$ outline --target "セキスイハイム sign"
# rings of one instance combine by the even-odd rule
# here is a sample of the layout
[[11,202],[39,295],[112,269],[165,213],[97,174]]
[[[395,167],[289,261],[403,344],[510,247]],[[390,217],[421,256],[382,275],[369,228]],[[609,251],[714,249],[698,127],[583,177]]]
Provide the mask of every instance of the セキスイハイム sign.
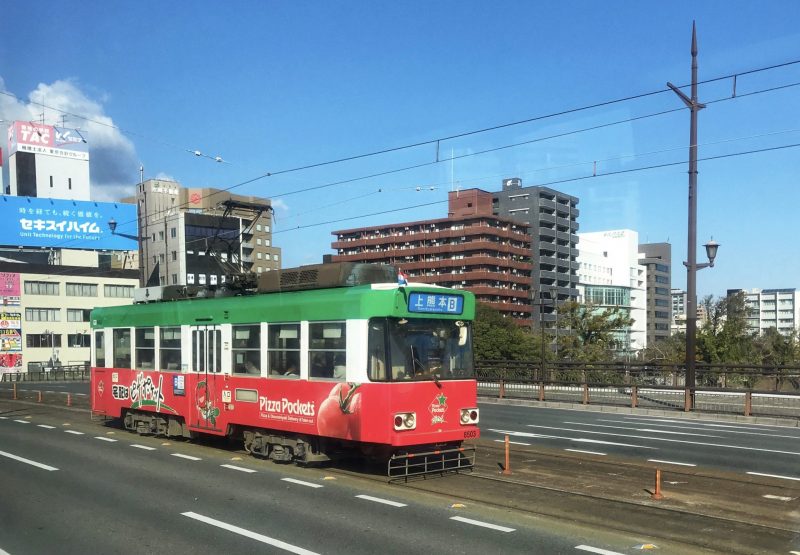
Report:
[[111,233],[108,223],[113,218],[118,224],[117,232],[138,237],[136,205],[132,204],[63,200],[43,198],[0,195],[0,244],[7,246],[38,247],[101,250],[135,250],[138,244],[135,240]]

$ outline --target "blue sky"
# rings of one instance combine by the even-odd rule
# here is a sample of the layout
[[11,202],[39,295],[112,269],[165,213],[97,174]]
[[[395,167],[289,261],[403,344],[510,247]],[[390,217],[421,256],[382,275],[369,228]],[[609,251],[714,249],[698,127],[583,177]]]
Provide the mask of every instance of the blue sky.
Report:
[[[746,2],[272,2],[74,2],[69,4],[10,0],[5,4],[0,27],[0,119],[31,119],[43,111],[36,101],[89,119],[70,116],[66,123],[90,131],[94,196],[104,201],[132,193],[142,163],[146,177],[169,176],[190,187],[216,187],[276,199],[275,244],[283,249],[283,267],[319,262],[330,251],[331,230],[445,216],[447,192],[453,187],[498,190],[503,177],[522,177],[524,185],[545,184],[579,197],[581,232],[628,228],[638,231],[642,242],[669,241],[673,246],[673,286],[685,286],[687,165],[568,181],[591,174],[596,160],[599,174],[688,160],[689,113],[684,110],[548,140],[528,141],[682,107],[672,92],[440,142],[438,165],[433,144],[298,172],[279,172],[326,161],[440,138],[666,88],[667,81],[682,85],[690,81],[691,20],[697,20],[701,81],[800,59],[799,12],[796,1]],[[699,162],[698,250],[711,236],[722,245],[716,266],[698,273],[698,294],[723,295],[728,288],[800,287],[798,162],[800,147]],[[715,101],[700,113],[699,158],[800,144],[800,87],[732,99],[731,79],[700,86],[700,101]],[[800,64],[737,77],[737,95],[800,82]],[[421,168],[370,178],[359,178],[423,163]],[[524,142],[528,144],[473,156],[464,155]],[[369,214],[425,204],[429,206],[378,215]],[[44,109],[49,124],[60,112]],[[237,186],[269,172],[279,174]]]

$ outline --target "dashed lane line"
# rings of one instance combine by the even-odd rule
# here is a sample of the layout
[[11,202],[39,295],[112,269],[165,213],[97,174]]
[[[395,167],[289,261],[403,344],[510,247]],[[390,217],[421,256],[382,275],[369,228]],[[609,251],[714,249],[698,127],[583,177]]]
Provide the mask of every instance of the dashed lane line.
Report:
[[152,451],[156,450],[156,448],[148,446],[137,444],[131,444],[130,446],[134,448],[142,449],[143,450]]
[[797,481],[800,481],[800,477],[796,477],[780,475],[771,474],[755,472],[747,472],[748,475],[751,475],[767,477]]
[[199,461],[203,460],[201,458],[183,454],[179,453],[172,453],[171,456],[193,461]]
[[200,522],[261,542],[298,555],[318,555],[317,553],[289,543],[285,542],[227,523],[202,515],[192,512],[183,512],[182,515]]
[[597,455],[603,456],[607,456],[607,454],[606,453],[594,451],[586,450],[575,449],[565,448],[565,451],[581,453]]
[[41,463],[28,459],[21,457],[0,450],[0,456],[2,456],[16,461],[25,463],[38,468],[49,471],[55,471],[59,468],[54,467]]
[[[525,446],[529,446],[531,445],[530,443],[511,441],[509,441],[509,444],[520,445]],[[500,443],[504,443],[505,441],[506,440],[497,439],[493,441]]]
[[56,427],[51,425],[41,424],[39,424],[36,426],[45,429],[56,429]]
[[408,505],[406,504],[381,498],[361,494],[354,496],[361,499],[383,504],[395,507],[404,507]]
[[25,420],[17,419],[16,419],[13,421],[20,423],[26,424],[30,424],[30,422]]
[[116,442],[119,441],[115,439],[102,436],[94,436],[95,439],[107,442]]
[[665,464],[683,466],[691,467],[695,467],[698,465],[691,463],[686,463],[682,462],[670,461],[655,459],[648,459],[648,462]]
[[246,473],[255,473],[258,471],[251,469],[237,466],[228,464],[223,464],[219,466],[226,468]]
[[603,549],[585,545],[580,545],[575,547],[575,549],[588,552],[593,553],[600,555],[623,555],[621,553]]
[[65,430],[65,433],[73,434],[74,435],[85,435],[84,433],[79,431],[73,430]]
[[515,529],[485,522],[464,517],[458,516],[454,516],[449,519],[472,525],[482,527],[499,531],[506,533],[514,532]]
[[290,478],[283,478],[280,480],[287,482],[305,486],[313,488],[320,488],[324,487],[320,484],[317,484],[296,479]]

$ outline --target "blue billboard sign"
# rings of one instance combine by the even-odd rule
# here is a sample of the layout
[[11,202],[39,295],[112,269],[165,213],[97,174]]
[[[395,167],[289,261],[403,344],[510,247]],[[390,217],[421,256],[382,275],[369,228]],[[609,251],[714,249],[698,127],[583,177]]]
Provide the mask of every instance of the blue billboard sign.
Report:
[[409,295],[408,306],[409,312],[424,313],[455,314],[457,315],[463,313],[463,297],[459,295],[441,294],[413,292]]
[[[68,200],[0,195],[0,245],[12,246],[99,250],[137,250],[137,242],[134,238],[138,236],[136,205],[132,204]],[[112,218],[118,223],[117,234],[112,234],[108,224]],[[128,239],[120,234],[132,235]]]

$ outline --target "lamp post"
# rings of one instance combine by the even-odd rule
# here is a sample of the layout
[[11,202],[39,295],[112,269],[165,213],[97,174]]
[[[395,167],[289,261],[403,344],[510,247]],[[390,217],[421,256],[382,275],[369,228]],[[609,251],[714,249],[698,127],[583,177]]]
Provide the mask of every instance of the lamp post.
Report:
[[690,110],[689,184],[688,199],[688,224],[687,259],[684,263],[687,269],[686,338],[686,373],[685,386],[689,391],[688,410],[694,409],[696,341],[696,271],[708,267],[712,267],[716,256],[719,245],[712,240],[705,245],[709,263],[696,263],[697,235],[696,223],[697,210],[697,113],[706,106],[699,102],[697,96],[697,72],[698,74],[696,27],[693,22],[691,53],[692,58],[691,67],[691,98],[687,97],[683,92],[671,83],[667,83],[668,87],[676,93]]

